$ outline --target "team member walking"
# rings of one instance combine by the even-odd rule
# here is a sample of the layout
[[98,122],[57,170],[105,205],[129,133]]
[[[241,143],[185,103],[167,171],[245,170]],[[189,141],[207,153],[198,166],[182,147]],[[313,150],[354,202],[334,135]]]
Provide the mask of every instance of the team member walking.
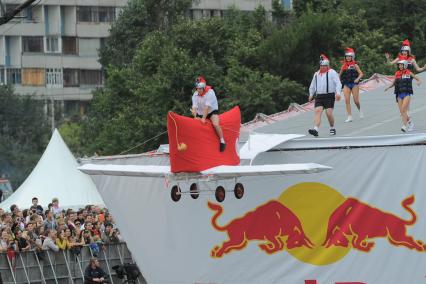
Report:
[[401,60],[397,62],[398,66],[398,70],[395,74],[395,78],[391,86],[388,87],[384,90],[386,91],[395,85],[395,93],[397,97],[398,106],[401,116],[403,124],[401,128],[401,131],[405,132],[414,130],[414,124],[409,122],[408,110],[413,92],[412,81],[414,78],[419,86],[421,84],[421,80],[414,74],[408,69],[408,64],[406,60]]
[[425,70],[426,70],[426,63],[421,69],[418,65],[415,59],[415,57],[411,52],[411,47],[410,43],[408,39],[407,39],[402,42],[402,44],[401,49],[399,54],[398,55],[395,59],[391,61],[390,58],[390,54],[385,52],[385,56],[387,60],[387,63],[392,65],[396,64],[401,60],[406,60],[407,62],[407,69],[413,72],[415,71],[417,72],[421,72]]
[[344,62],[340,70],[339,74],[343,87],[343,92],[345,99],[346,110],[347,114],[347,118],[344,122],[349,122],[353,121],[352,113],[351,108],[351,93],[353,97],[354,102],[358,109],[360,118],[364,117],[360,104],[359,91],[359,81],[364,75],[359,66],[355,60],[355,51],[351,48],[345,48],[345,57]]
[[340,95],[342,87],[339,77],[336,71],[330,68],[330,60],[324,55],[320,55],[320,68],[314,75],[309,90],[309,101],[315,100],[314,128],[308,130],[308,133],[316,137],[319,135],[319,129],[321,121],[321,117],[324,110],[326,111],[326,115],[328,119],[330,127],[329,135],[336,135],[336,130],[334,126],[334,119],[333,112],[335,100],[340,100]]

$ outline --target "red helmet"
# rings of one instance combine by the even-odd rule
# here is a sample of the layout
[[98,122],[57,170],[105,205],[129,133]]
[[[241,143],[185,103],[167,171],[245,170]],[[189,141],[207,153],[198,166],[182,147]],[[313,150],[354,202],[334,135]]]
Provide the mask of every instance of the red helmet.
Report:
[[402,43],[401,51],[406,51],[410,52],[411,51],[410,44],[409,40],[407,39],[405,39]]
[[351,56],[353,60],[355,57],[355,53],[353,49],[349,47],[345,49],[345,56]]

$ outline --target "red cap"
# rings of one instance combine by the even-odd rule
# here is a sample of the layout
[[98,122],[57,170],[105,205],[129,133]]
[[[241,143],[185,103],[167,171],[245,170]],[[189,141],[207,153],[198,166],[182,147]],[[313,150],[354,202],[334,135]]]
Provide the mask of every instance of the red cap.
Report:
[[346,48],[345,49],[345,56],[352,56],[353,58],[355,57],[355,53],[353,49],[353,48],[348,47]]
[[410,46],[410,43],[408,39],[406,39],[402,42],[402,46]]

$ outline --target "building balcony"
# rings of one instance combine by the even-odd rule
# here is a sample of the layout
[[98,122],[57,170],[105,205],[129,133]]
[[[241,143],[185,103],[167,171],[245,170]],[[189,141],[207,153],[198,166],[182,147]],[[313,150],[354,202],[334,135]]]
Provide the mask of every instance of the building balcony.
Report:
[[15,20],[1,26],[0,27],[0,34],[6,36],[43,36],[45,33],[45,27],[44,23],[40,22],[30,22],[22,21],[22,23],[16,24]]
[[79,101],[89,101],[93,98],[92,91],[96,89],[96,86],[66,87],[67,88],[59,87],[33,86],[14,85],[15,92],[22,95],[31,95],[37,99],[57,100],[72,101],[76,100]]
[[77,37],[97,38],[101,38],[108,37],[109,35],[109,31],[111,24],[112,23],[98,22],[80,22],[76,24]]
[[82,69],[101,70],[101,65],[98,61],[98,57],[81,57],[77,55],[47,54],[38,54],[24,53],[22,56],[22,68],[59,68]]
[[[54,0],[44,0],[42,5],[51,5],[72,6],[126,6],[128,1],[126,0],[101,0],[103,1],[95,0],[76,0],[72,1]],[[5,0],[7,1],[14,2],[18,2],[15,0]],[[25,1],[21,0],[21,3]]]

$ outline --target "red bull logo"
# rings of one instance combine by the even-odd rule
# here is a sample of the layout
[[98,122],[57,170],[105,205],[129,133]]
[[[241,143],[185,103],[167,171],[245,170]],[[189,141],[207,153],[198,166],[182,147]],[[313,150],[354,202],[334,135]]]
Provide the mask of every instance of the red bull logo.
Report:
[[329,220],[326,241],[322,244],[326,247],[337,246],[347,247],[351,244],[352,248],[362,251],[368,252],[374,247],[375,243],[372,239],[381,237],[387,239],[392,245],[405,247],[409,249],[420,251],[425,251],[426,247],[421,240],[415,240],[406,233],[407,227],[415,224],[417,218],[415,213],[410,206],[415,200],[414,196],[410,196],[402,201],[402,207],[407,210],[411,217],[408,221],[399,217],[368,205],[354,198],[348,198],[334,211]]
[[[307,248],[312,248],[313,244],[305,234],[298,218],[292,211],[278,201],[272,200],[247,213],[242,217],[236,219],[224,226],[219,226],[216,221],[223,212],[223,207],[217,204],[208,203],[209,208],[216,212],[212,219],[212,224],[215,229],[219,231],[226,231],[228,235],[229,239],[220,246],[216,246],[211,252],[211,257],[220,257],[234,250],[240,250],[246,247],[249,241],[255,240],[260,241],[259,248],[268,254],[272,254],[281,251],[285,248],[290,249],[303,246]],[[286,236],[286,242],[282,241]]]
[[300,261],[316,265],[327,265],[340,260],[352,249],[370,253],[376,243],[372,239],[381,238],[385,239],[392,245],[398,247],[404,247],[414,251],[422,252],[426,251],[426,246],[421,240],[416,240],[407,233],[407,227],[414,225],[417,220],[416,213],[411,207],[415,200],[414,196],[408,197],[401,202],[402,206],[410,215],[408,220],[374,207],[352,197],[346,198],[332,188],[320,183],[301,183],[290,187],[281,194],[278,199],[269,201],[221,226],[218,219],[224,214],[222,205],[209,202],[208,207],[214,212],[211,221],[213,228],[228,235],[228,239],[211,250],[211,256],[216,259],[231,253],[244,249],[251,243],[256,243],[260,250],[267,254],[273,254],[285,251]]

